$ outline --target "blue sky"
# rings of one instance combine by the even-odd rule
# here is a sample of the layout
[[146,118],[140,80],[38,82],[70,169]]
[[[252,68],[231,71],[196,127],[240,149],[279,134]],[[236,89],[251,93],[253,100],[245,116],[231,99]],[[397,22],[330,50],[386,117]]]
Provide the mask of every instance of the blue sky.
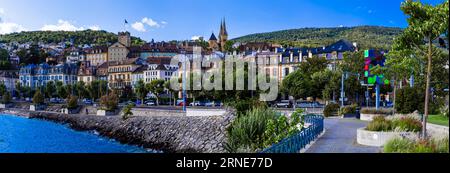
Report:
[[[327,27],[373,25],[407,27],[406,18],[399,8],[402,0],[37,0],[0,0],[0,34],[25,30],[63,30],[100,29],[115,32],[122,31],[125,18],[129,23],[126,29],[136,36],[149,40],[153,38],[158,41],[165,40],[181,40],[190,39],[194,36],[204,36],[207,40],[213,30],[217,35],[221,19],[225,17],[230,39],[248,34],[306,27]],[[437,4],[444,0],[421,0],[426,3]]]

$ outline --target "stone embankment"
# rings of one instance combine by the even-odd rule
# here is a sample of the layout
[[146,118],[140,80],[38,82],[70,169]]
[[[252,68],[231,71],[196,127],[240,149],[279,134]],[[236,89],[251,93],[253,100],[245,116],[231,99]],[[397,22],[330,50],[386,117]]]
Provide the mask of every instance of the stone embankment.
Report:
[[224,115],[218,116],[183,116],[178,114],[171,116],[134,116],[124,121],[121,116],[110,116],[74,115],[66,115],[58,113],[44,112],[32,112],[19,109],[9,110],[5,109],[0,112],[10,114],[52,121],[58,123],[67,124],[72,128],[76,130],[89,131],[97,131],[100,135],[117,140],[123,143],[137,145],[147,148],[162,151],[168,153],[220,153],[225,152],[224,144],[226,141],[226,129],[231,123],[235,116],[234,110],[227,110]]

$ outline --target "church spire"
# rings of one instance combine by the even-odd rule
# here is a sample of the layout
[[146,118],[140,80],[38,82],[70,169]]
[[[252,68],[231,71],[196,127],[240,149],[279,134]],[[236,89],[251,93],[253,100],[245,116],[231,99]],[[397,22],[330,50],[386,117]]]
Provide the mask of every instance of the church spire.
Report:
[[226,27],[225,17],[223,20],[223,25],[222,23],[223,27],[223,33],[224,35],[228,35]]

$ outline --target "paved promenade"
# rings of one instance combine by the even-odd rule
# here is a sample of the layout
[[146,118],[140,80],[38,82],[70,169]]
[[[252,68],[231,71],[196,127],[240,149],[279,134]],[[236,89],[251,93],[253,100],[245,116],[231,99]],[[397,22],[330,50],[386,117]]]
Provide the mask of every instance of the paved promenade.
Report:
[[313,144],[305,153],[379,153],[382,148],[363,146],[356,143],[356,130],[367,125],[367,122],[362,121],[355,119],[326,118],[324,123],[326,131],[324,135]]

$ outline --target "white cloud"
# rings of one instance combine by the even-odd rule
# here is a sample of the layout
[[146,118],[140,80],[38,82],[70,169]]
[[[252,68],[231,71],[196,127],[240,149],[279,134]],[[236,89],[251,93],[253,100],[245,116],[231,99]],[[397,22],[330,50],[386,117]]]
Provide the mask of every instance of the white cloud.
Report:
[[140,32],[146,32],[146,30],[144,24],[140,22],[136,22],[131,25],[133,29],[134,29]]
[[0,34],[7,34],[17,32],[26,31],[27,29],[21,25],[16,23],[3,21],[2,15],[4,18],[5,12],[6,11],[2,8],[0,8]]
[[96,31],[101,30],[100,26],[96,25],[92,25],[94,26],[90,26],[89,29],[92,30]]
[[151,27],[154,27],[159,28],[160,26],[160,24],[152,19],[150,18],[145,17],[145,18],[142,19],[142,23],[146,24]]
[[147,31],[146,26],[153,28],[164,28],[164,26],[168,24],[166,21],[163,21],[159,22],[147,17],[145,17],[140,21],[138,21],[132,24],[131,27],[136,30],[140,32],[145,32]]
[[192,36],[191,39],[192,40],[198,40],[201,39],[199,38],[203,36]]
[[58,23],[54,25],[44,25],[41,29],[41,30],[46,31],[74,31],[85,30],[85,28],[83,27],[77,27],[68,21],[62,20],[58,20]]
[[22,26],[20,24],[12,23],[6,23],[8,22],[2,23],[0,21],[0,34],[5,34],[24,31],[28,30],[26,29]]
[[343,25],[339,25],[340,28],[341,26],[341,28],[345,26]]

